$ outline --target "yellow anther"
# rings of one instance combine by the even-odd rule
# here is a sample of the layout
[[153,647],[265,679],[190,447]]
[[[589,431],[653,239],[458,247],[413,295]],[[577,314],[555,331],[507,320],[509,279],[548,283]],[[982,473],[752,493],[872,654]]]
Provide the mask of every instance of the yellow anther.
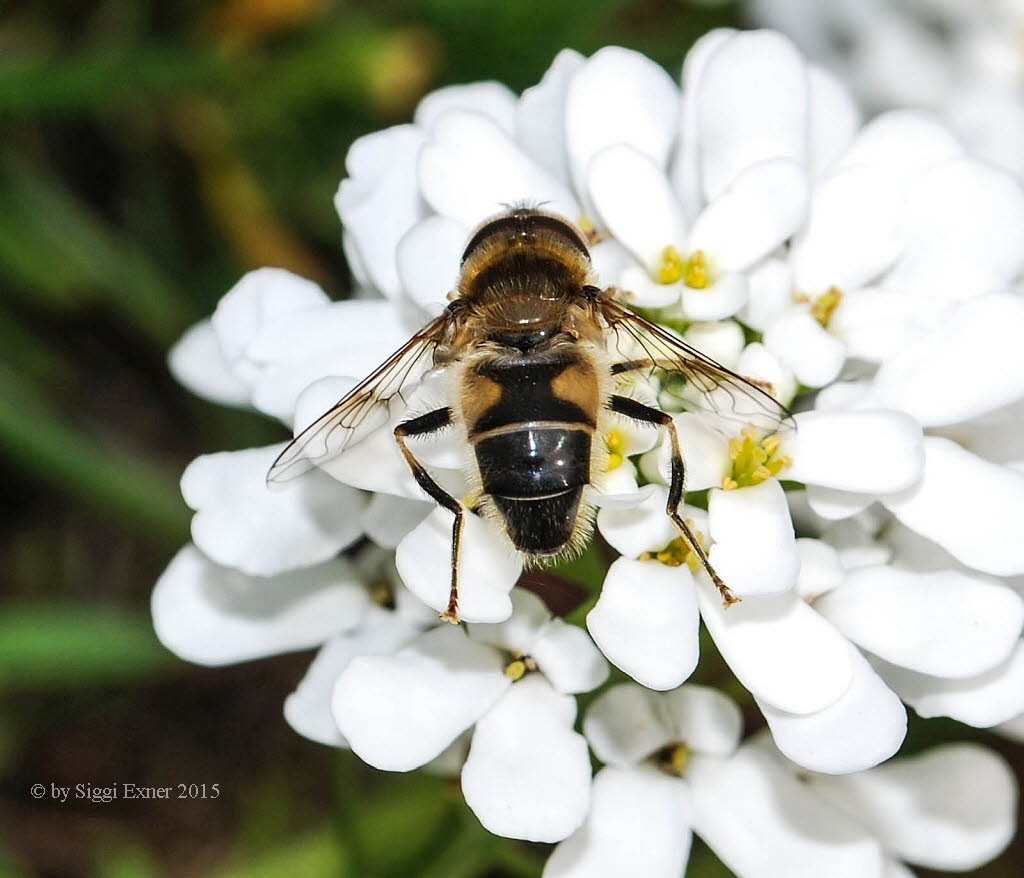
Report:
[[531,656],[527,655],[513,654],[509,662],[504,669],[504,675],[514,682],[521,679],[529,672],[537,670],[537,665],[535,660]]
[[705,289],[712,284],[711,272],[706,255],[702,250],[698,249],[687,259],[683,272],[683,279],[686,285],[693,289]]
[[505,676],[514,682],[520,680],[526,674],[527,670],[526,663],[520,658],[509,663],[504,670]]
[[625,459],[626,440],[624,435],[620,431],[612,430],[605,436],[605,442],[608,453],[607,464],[607,471],[610,472],[620,467]]
[[658,282],[662,284],[672,284],[678,282],[683,276],[685,268],[685,263],[679,251],[672,245],[667,245],[662,252],[660,264],[657,275]]
[[368,587],[369,596],[372,603],[378,606],[385,607],[394,607],[394,593],[390,583],[383,579],[379,579],[370,583]]
[[577,225],[579,229],[583,234],[588,246],[592,246],[604,240],[608,237],[607,233],[599,231],[591,218],[587,215],[581,215],[577,221]]
[[[701,566],[700,560],[687,541],[680,536],[670,541],[663,549],[653,552],[647,552],[640,555],[640,560],[654,560],[671,567],[688,566],[692,572],[696,573]],[[686,524],[694,534],[700,547],[707,553],[707,540],[704,534],[695,528],[692,519],[686,519]]]
[[690,754],[688,746],[684,743],[675,743],[666,746],[658,752],[657,761],[660,768],[664,771],[677,777],[684,777],[689,764]]
[[754,428],[747,426],[741,432],[741,438],[730,439],[729,451],[732,464],[730,472],[722,479],[721,486],[725,491],[760,484],[772,477],[776,476],[793,461],[781,453],[781,442],[777,436],[771,435],[763,437]]
[[837,287],[831,287],[827,292],[819,296],[812,302],[810,312],[813,318],[823,327],[827,327],[843,298],[843,294]]

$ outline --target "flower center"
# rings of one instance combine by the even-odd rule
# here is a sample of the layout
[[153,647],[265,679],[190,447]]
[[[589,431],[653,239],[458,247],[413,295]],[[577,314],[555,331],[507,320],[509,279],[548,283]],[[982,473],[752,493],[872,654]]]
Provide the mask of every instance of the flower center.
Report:
[[839,288],[832,286],[824,293],[813,299],[806,294],[794,292],[792,297],[795,302],[802,304],[810,304],[810,314],[822,327],[827,328],[836,310],[842,302],[843,294]]
[[755,428],[748,426],[742,430],[741,437],[735,437],[730,440],[729,451],[732,463],[729,474],[722,479],[722,488],[728,490],[757,485],[778,474],[793,462],[790,458],[780,453],[781,441],[774,434],[762,437]]
[[384,579],[379,579],[372,582],[368,585],[368,589],[370,600],[376,605],[388,609],[395,609],[395,595],[393,590],[391,584]]
[[662,252],[660,264],[657,273],[657,281],[662,284],[672,284],[681,280],[689,287],[693,289],[705,289],[713,283],[712,272],[705,252],[699,249],[693,252],[688,258],[684,258],[675,246],[667,245]]
[[608,452],[607,465],[606,469],[609,473],[621,466],[625,459],[625,455],[626,441],[624,436],[619,430],[612,430],[605,436],[605,444]]
[[579,217],[577,221],[577,226],[584,236],[586,244],[590,247],[608,238],[608,234],[599,230],[593,221],[589,216],[584,214]]
[[667,745],[655,754],[655,762],[662,771],[677,777],[684,777],[689,763],[690,753],[688,746],[683,742],[675,742]]
[[516,682],[523,678],[528,672],[537,671],[537,666],[536,661],[530,656],[516,653],[511,655],[511,660],[507,663],[504,669],[504,675],[514,682]]
[[[689,544],[683,537],[679,536],[670,541],[664,548],[656,552],[646,552],[640,555],[640,560],[656,560],[670,567],[678,567],[685,564],[693,573],[697,573],[701,566],[700,559]],[[695,528],[693,519],[686,519],[685,522],[695,536],[700,547],[706,552],[708,548],[707,539],[703,533]]]

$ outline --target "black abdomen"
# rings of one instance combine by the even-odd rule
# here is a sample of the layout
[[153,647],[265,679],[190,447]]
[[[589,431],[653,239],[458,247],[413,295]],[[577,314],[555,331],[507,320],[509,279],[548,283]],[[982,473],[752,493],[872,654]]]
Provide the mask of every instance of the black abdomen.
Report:
[[484,492],[492,497],[507,526],[509,535],[516,548],[532,554],[555,554],[571,541],[583,488],[589,481],[591,431],[587,428],[532,426],[481,439],[475,449]]

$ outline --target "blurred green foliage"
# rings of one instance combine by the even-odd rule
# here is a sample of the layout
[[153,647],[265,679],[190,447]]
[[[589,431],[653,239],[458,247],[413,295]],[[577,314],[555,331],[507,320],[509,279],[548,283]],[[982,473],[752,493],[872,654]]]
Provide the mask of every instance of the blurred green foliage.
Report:
[[[732,4],[665,0],[561,0],[481,3],[474,0],[227,0],[170,4],[139,0],[4,3],[0,29],[0,455],[7,500],[1,537],[4,591],[0,619],[0,874],[86,878],[322,876],[444,878],[539,875],[545,849],[493,838],[469,814],[452,782],[425,775],[379,776],[350,757],[299,739],[280,720],[280,702],[298,679],[309,656],[284,657],[235,669],[197,670],[168,656],[151,633],[147,604],[152,583],[189,528],[176,480],[187,461],[203,451],[265,443],[281,437],[276,427],[249,413],[223,411],[192,398],[168,377],[165,349],[247,269],[280,265],[315,279],[340,298],[349,288],[331,201],[353,138],[407,118],[423,92],[453,82],[495,78],[518,90],[536,82],[557,50],[570,45],[587,53],[609,42],[636,47],[676,72],[687,47],[705,30],[736,18]],[[26,792],[33,782],[79,783],[220,783],[218,799],[134,806],[33,801]],[[721,878],[728,871],[698,842],[688,875]],[[566,581],[593,585],[601,560],[592,551],[564,573]],[[984,875],[1021,874],[1005,857]]]

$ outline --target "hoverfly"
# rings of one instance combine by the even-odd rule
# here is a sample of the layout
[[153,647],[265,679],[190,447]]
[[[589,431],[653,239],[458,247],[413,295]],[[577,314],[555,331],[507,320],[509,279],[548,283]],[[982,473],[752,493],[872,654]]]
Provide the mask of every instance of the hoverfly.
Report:
[[437,483],[409,449],[405,439],[460,426],[473,451],[467,463],[479,502],[471,511],[492,519],[529,562],[578,550],[592,532],[594,504],[589,496],[602,457],[604,428],[612,414],[665,429],[671,444],[671,474],[666,513],[718,588],[726,605],[738,601],[715,571],[679,510],[684,494],[684,462],[672,416],[618,391],[630,375],[659,373],[683,384],[684,397],[719,412],[723,399],[743,398],[776,426],[789,414],[761,384],[731,371],[617,301],[614,290],[596,287],[587,244],[567,220],[529,207],[516,207],[478,227],[462,254],[460,277],[445,312],[427,325],[286,447],[269,471],[268,481],[281,481],[337,455],[374,432],[403,390],[430,368],[443,369],[448,377],[449,405],[398,423],[393,436],[422,491],[453,514],[450,598],[443,619],[458,622],[458,565],[465,507]]

